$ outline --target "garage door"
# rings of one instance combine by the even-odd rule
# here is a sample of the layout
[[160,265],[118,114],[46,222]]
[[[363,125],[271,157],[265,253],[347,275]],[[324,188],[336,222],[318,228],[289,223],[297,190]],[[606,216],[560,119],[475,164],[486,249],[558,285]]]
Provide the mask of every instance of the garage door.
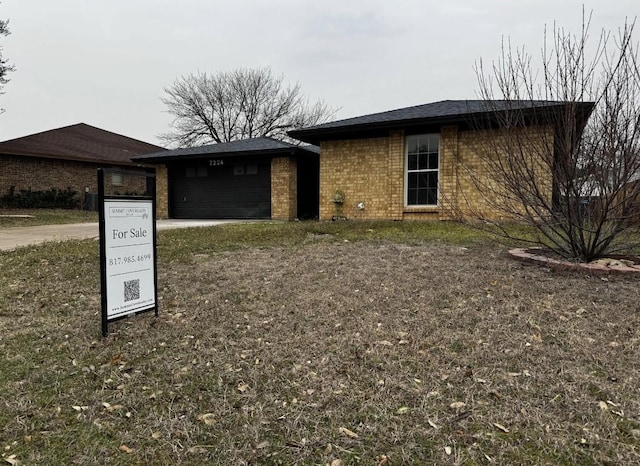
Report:
[[170,193],[170,215],[174,218],[271,218],[271,192],[270,161],[243,161],[207,160],[201,162],[169,167]]

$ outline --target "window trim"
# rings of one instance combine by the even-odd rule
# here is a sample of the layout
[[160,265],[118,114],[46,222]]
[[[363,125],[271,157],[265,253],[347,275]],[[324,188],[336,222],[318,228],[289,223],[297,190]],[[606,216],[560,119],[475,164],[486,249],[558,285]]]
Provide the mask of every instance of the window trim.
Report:
[[[440,176],[441,156],[441,133],[433,132],[431,133],[410,134],[405,136],[404,151],[404,205],[405,209],[432,209],[440,206],[440,188],[441,180]],[[432,136],[437,136],[438,140],[438,163],[436,169],[409,170],[409,139],[413,137],[429,137]],[[423,173],[436,172],[437,176],[436,191],[436,204],[408,204],[409,190],[409,172],[414,173]]]

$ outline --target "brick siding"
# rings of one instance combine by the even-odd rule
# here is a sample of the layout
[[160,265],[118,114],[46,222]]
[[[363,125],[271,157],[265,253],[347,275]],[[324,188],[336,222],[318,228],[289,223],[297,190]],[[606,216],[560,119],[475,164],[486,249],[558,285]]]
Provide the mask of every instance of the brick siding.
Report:
[[[504,219],[505,212],[498,209],[494,206],[509,202],[506,197],[501,195],[504,190],[499,176],[491,178],[488,167],[483,166],[483,158],[492,157],[496,158],[506,151],[514,140],[513,136],[505,137],[493,130],[490,135],[485,131],[465,131],[459,133],[458,142],[458,159],[456,177],[457,190],[454,204],[462,215],[480,216],[498,220]],[[536,183],[550,200],[552,193],[552,176],[550,166],[554,163],[550,159],[553,154],[553,131],[551,127],[529,127],[511,131],[518,131],[517,139],[522,146],[528,148],[527,155],[532,158],[527,164],[536,175]],[[482,191],[477,187],[478,181],[472,178],[483,176],[481,183],[485,185]],[[509,207],[515,212],[523,207],[517,204]]]
[[278,157],[272,159],[271,166],[271,218],[275,220],[294,220],[297,216],[297,163],[295,158],[289,157]]
[[[69,161],[54,159],[8,155],[0,155],[0,197],[8,194],[12,186],[16,191],[27,190],[40,191],[54,189],[65,189],[70,188],[78,193],[78,198],[81,199],[85,191],[97,193],[97,168],[118,168],[117,166],[84,162]],[[107,175],[104,182],[108,192],[122,194],[129,192],[144,193],[146,186],[146,181],[144,177],[130,176],[124,176],[124,184],[120,186],[111,186],[111,176]],[[121,167],[130,170],[136,170],[136,167]]]
[[[490,218],[499,219],[501,215],[477,188],[466,168],[471,167],[482,172],[480,150],[487,145],[489,134],[476,131],[461,131],[455,126],[441,127],[440,134],[439,196],[438,206],[428,207],[405,207],[405,136],[403,131],[390,131],[387,137],[326,141],[321,141],[320,172],[320,220],[329,220],[340,213],[333,201],[337,190],[343,191],[345,200],[340,214],[350,219],[384,220],[410,220],[453,219],[457,213],[468,214],[473,211],[479,211]],[[540,144],[553,143],[550,129],[526,128],[527,138]],[[544,168],[542,164],[538,169],[542,176]],[[550,173],[548,191],[551,196]],[[360,203],[364,204],[364,209],[357,208]]]
[[[321,142],[320,163],[320,220],[329,220],[333,217],[341,215],[351,219],[401,219],[402,195],[397,186],[402,186],[403,172],[399,168],[403,155],[399,145],[394,143],[394,137]],[[344,202],[341,212],[333,200],[337,191],[344,192]],[[364,209],[357,208],[360,203],[364,204]]]
[[156,165],[156,217],[159,219],[165,219],[169,217],[169,210],[168,175],[168,171],[166,165]]

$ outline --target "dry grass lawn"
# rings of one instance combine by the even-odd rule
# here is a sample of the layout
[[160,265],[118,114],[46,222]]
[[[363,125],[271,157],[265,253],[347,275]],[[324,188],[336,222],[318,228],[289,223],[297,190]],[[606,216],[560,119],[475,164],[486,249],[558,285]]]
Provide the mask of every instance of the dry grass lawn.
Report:
[[3,458],[10,464],[358,464],[640,464],[640,309],[637,277],[573,274],[515,262],[506,255],[506,249],[454,226],[418,227],[396,224],[346,225],[290,224],[233,226],[165,233],[161,236],[159,273],[160,317],[148,314],[111,324],[108,338],[100,338],[99,295],[96,242],[87,241],[28,248],[0,255],[0,446]]
[[0,229],[10,227],[20,227],[44,225],[58,224],[77,223],[98,222],[98,213],[91,211],[67,209],[69,210],[57,209],[24,209],[4,208],[0,207]]

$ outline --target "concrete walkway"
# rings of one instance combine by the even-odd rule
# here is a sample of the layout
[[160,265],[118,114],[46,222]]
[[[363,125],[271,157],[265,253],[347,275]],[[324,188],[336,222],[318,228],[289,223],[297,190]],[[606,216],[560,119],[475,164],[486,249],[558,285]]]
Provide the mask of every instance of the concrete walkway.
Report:
[[[47,225],[26,227],[0,228],[0,251],[5,251],[14,249],[19,247],[55,241],[62,241],[72,239],[99,238],[99,230],[98,223],[80,223],[76,224]],[[171,219],[169,220],[157,220],[156,226],[158,231],[167,229],[186,228],[209,226],[230,223],[245,222],[241,220],[179,220]]]

